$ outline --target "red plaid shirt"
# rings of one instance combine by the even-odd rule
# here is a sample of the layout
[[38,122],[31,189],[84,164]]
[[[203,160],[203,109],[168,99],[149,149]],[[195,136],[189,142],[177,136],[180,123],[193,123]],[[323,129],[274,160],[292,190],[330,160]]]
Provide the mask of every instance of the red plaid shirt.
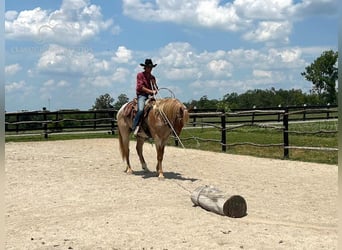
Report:
[[145,87],[152,90],[151,84],[151,80],[154,84],[156,84],[156,80],[154,76],[152,74],[145,72],[141,72],[137,74],[136,95],[143,95],[147,96],[148,94],[141,89],[144,87]]

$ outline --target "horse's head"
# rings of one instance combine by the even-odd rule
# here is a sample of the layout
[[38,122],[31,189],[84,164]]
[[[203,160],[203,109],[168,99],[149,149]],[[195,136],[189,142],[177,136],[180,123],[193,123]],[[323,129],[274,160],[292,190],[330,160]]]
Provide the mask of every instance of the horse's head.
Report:
[[176,133],[179,135],[182,129],[188,121],[189,119],[189,114],[187,109],[184,104],[183,104],[178,100],[174,98],[168,98],[166,99],[161,99],[157,101],[156,106],[157,108],[160,112],[161,117],[167,122],[169,126],[172,126]]
[[175,132],[176,130],[177,135],[179,135],[183,127],[185,126],[189,119],[189,114],[187,109],[182,103],[178,109],[177,116],[174,126]]

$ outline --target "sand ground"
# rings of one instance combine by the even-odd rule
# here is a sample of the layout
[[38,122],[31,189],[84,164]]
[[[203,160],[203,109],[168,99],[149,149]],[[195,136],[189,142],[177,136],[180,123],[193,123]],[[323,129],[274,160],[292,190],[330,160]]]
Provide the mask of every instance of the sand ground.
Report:
[[[135,150],[135,144],[131,142],[131,162],[135,172],[132,176],[124,173],[125,166],[120,157],[117,139],[88,139],[82,140],[35,142],[9,143],[5,144],[6,174],[7,182],[5,191],[6,213],[6,249],[337,249],[337,166],[260,158],[169,147],[165,151],[164,164],[165,180],[161,181],[152,174],[145,174],[141,169]],[[212,185],[228,194],[243,196],[247,202],[247,217],[236,219],[218,215],[198,207],[194,207],[190,199],[190,193],[198,187],[205,185]],[[155,171],[156,159],[155,148],[147,143],[144,147],[144,155],[150,169]]]

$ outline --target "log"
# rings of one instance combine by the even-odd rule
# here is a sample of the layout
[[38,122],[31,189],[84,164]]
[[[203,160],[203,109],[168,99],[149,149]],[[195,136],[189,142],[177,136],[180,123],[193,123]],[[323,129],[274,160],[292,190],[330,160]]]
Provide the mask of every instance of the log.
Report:
[[221,191],[212,186],[206,186],[201,186],[195,189],[191,195],[191,199],[195,206],[199,206],[209,211],[214,212],[218,214],[234,218],[239,218],[243,217],[247,215],[247,204],[245,200],[242,196],[238,195],[229,195],[225,194]]

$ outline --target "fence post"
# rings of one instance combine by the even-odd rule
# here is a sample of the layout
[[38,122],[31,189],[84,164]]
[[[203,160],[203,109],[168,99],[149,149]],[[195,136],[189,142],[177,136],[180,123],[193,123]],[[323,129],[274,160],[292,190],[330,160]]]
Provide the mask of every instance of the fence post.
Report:
[[93,116],[94,122],[94,124],[93,129],[96,130],[96,117],[97,119],[96,113],[96,109],[94,112],[94,118]]
[[284,149],[284,159],[288,159],[289,157],[289,151],[288,147],[289,145],[288,128],[288,113],[289,109],[287,107],[284,109],[283,126],[283,131]]
[[59,124],[58,120],[59,118],[58,111],[56,112],[55,121],[55,126],[54,127],[56,132],[58,132],[59,128],[58,130]]
[[110,111],[109,115],[111,118],[111,134],[114,135],[115,134],[115,130],[114,117],[115,114],[114,111]]
[[196,127],[196,117],[194,115],[193,120],[193,127]]
[[47,116],[46,111],[47,113],[46,107],[43,107],[43,120],[44,120],[43,124],[44,134],[44,138],[46,139],[48,138],[47,123]]
[[[254,125],[255,116],[255,112],[253,111],[252,114],[252,119],[251,124]],[[256,107],[254,104],[253,109],[254,111],[256,108]]]
[[221,131],[221,135],[222,151],[225,152],[226,152],[226,116],[224,111],[220,111],[222,112],[221,115],[221,126],[222,130]]
[[16,123],[17,121],[16,128],[16,134],[20,133],[19,132],[19,126],[18,122],[20,121],[19,117],[19,113],[17,113],[16,116]]
[[[193,127],[196,127],[196,116],[194,116],[193,119]],[[197,106],[196,108],[196,106],[193,108],[194,112],[195,114],[196,112]]]

